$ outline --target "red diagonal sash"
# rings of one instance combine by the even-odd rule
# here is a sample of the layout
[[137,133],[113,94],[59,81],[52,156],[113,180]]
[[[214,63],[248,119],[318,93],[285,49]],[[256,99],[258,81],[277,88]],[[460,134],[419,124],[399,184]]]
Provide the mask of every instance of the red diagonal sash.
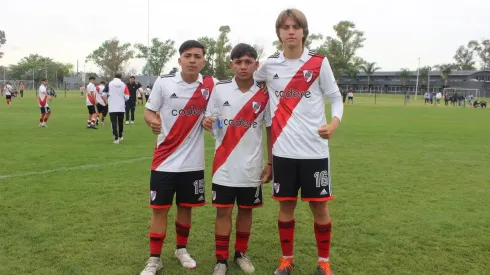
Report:
[[42,101],[40,97],[38,97],[38,101],[41,107],[45,107],[47,100],[47,96],[45,95],[43,100]]
[[[299,69],[285,88],[284,91],[303,92],[307,91],[319,75],[321,67],[324,57],[320,55],[314,55]],[[303,97],[298,96],[296,97],[284,97],[280,98],[277,108],[272,119],[271,131],[272,139],[273,145],[282,132],[288,121],[292,115],[294,109]],[[312,77],[307,81],[309,77],[305,76],[305,71],[309,71],[313,73]]]
[[[224,164],[229,156],[250,127],[237,126],[233,126],[229,125],[224,136],[221,144],[216,151],[213,163],[212,175]],[[265,93],[260,89],[247,101],[239,112],[235,116],[233,120],[235,121],[240,120],[246,121],[248,125],[252,125],[258,116],[263,112],[266,107],[269,97],[268,93]],[[254,109],[254,101],[260,106],[258,111]]]
[[[199,114],[186,116],[179,116],[162,143],[154,149],[154,155],[152,165],[152,170],[157,169],[170,155],[176,151],[186,138],[194,127],[199,119],[202,115],[200,112]],[[195,109],[204,110],[209,99],[214,86],[214,81],[212,77],[204,77],[203,82],[196,90],[193,95],[189,100],[184,108],[184,113],[192,108]],[[205,98],[201,89],[207,89],[208,94]]]
[[89,93],[88,91],[87,96],[89,100],[92,104],[95,104],[95,100],[90,91]]

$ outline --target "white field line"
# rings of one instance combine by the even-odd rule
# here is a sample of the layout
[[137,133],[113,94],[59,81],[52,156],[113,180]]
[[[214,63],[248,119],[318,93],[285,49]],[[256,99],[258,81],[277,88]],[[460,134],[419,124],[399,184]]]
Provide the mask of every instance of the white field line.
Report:
[[0,180],[5,179],[22,177],[26,177],[30,176],[47,174],[57,172],[70,171],[88,169],[104,167],[122,164],[135,162],[152,159],[151,158],[153,157],[139,157],[141,158],[136,158],[127,160],[119,161],[103,164],[96,164],[84,165],[69,167],[62,167],[54,169],[36,172],[29,172],[13,174],[0,175]]

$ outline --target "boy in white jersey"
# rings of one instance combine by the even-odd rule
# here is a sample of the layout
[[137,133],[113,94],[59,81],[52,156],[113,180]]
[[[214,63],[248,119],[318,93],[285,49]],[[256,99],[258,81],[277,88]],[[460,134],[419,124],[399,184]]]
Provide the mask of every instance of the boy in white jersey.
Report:
[[144,90],[141,84],[141,83],[138,82],[137,97],[137,104],[139,105],[143,105],[143,96]]
[[40,127],[47,127],[46,123],[51,113],[50,107],[49,107],[47,102],[50,98],[50,96],[48,95],[46,86],[48,82],[46,78],[44,78],[43,80],[42,78],[42,83],[39,88],[38,99],[38,105],[40,108],[41,113],[40,120]]
[[201,124],[209,97],[216,81],[211,77],[203,77],[200,73],[205,63],[205,47],[196,40],[190,40],[183,43],[179,49],[180,56],[178,60],[182,69],[181,73],[161,76],[155,82],[145,110],[145,122],[152,128],[152,132],[158,136],[152,164],[150,182],[150,206],[152,210],[152,216],[149,236],[150,240],[150,257],[141,275],[153,275],[163,267],[160,257],[167,229],[167,216],[175,194],[177,207],[176,225],[176,248],[175,255],[184,267],[191,269],[196,267],[196,263],[187,252],[186,247],[191,225],[191,208],[205,205],[204,162],[204,131]]
[[13,89],[9,82],[7,82],[4,88],[5,92],[7,105],[11,105],[12,101],[12,93]]
[[86,96],[86,104],[88,111],[88,116],[87,129],[97,129],[95,125],[95,120],[97,116],[96,109],[95,110],[96,98],[96,92],[97,94],[96,88],[94,83],[95,81],[95,77],[91,76],[89,79],[89,83],[86,90],[87,91]]
[[103,92],[105,88],[105,82],[103,81],[102,80],[96,88],[97,116],[97,125],[99,122],[99,117],[101,114],[101,125],[104,125],[105,117],[106,117],[108,112],[107,99],[104,95]]
[[215,253],[217,261],[213,275],[225,275],[227,271],[227,261],[229,254],[229,243],[232,230],[232,214],[235,200],[239,208],[236,219],[236,232],[234,260],[245,273],[252,273],[255,269],[249,257],[245,254],[247,249],[252,225],[252,209],[263,206],[262,189],[262,184],[270,181],[272,170],[272,158],[271,143],[268,141],[269,163],[263,169],[263,127],[267,126],[267,137],[270,142],[270,126],[271,122],[269,104],[269,95],[260,90],[252,75],[258,67],[257,54],[256,50],[249,45],[241,43],[235,46],[231,53],[230,65],[236,75],[233,79],[216,83],[206,110],[206,117],[203,122],[203,127],[207,130],[212,131],[212,122],[216,123],[216,117],[219,117],[223,125],[222,130],[222,135],[216,137],[215,153],[213,162],[212,191],[213,206],[217,207],[217,213],[215,225]]
[[[314,217],[314,229],[318,251],[317,273],[332,275],[329,258],[331,229],[331,221],[329,215],[327,201],[333,198],[331,181],[328,139],[332,137],[340,122],[343,112],[342,99],[327,58],[303,48],[308,35],[308,26],[306,18],[300,10],[289,9],[280,13],[276,21],[276,34],[283,45],[284,51],[267,59],[264,64],[255,74],[256,81],[265,81],[269,91],[272,120],[271,130],[273,147],[273,197],[281,203],[278,220],[279,233],[283,256],[274,274],[283,275],[290,274],[294,267],[293,250],[295,221],[294,212],[297,202],[298,192],[300,188],[302,200],[308,202]],[[331,104],[332,119],[329,125],[326,120],[324,97],[328,98]]]
[[151,89],[149,85],[148,84],[144,91],[145,98],[146,102],[144,103],[147,103],[149,98],[150,92],[151,94]]

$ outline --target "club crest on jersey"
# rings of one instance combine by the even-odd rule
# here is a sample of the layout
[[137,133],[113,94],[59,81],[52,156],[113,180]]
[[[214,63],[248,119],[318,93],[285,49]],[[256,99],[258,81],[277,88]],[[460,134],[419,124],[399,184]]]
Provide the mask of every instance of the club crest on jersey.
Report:
[[206,100],[209,98],[209,89],[207,88],[202,88],[201,90],[203,98]]
[[273,186],[276,194],[277,193],[278,193],[280,189],[280,184],[278,183],[274,183]]
[[216,191],[212,191],[212,200],[214,201],[216,198]]
[[304,79],[306,82],[310,82],[313,76],[313,71],[311,70],[303,70]]
[[260,111],[261,105],[260,103],[254,101],[253,103],[252,101],[252,107],[255,114],[256,114]]
[[152,190],[151,192],[150,190],[150,197],[151,201],[154,201],[156,197],[157,193],[157,192]]

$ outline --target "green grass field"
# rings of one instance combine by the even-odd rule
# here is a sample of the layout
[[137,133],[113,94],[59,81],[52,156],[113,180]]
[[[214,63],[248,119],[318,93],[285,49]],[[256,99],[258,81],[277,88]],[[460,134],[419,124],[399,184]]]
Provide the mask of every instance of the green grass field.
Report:
[[[333,227],[331,261],[335,274],[490,274],[490,109],[482,109],[424,106],[422,97],[404,107],[402,97],[383,95],[378,98],[375,106],[373,97],[356,97],[355,105],[346,105],[342,124],[331,143],[333,187],[335,198],[330,204]],[[125,141],[119,145],[112,144],[110,122],[98,130],[85,130],[87,113],[84,99],[75,90],[65,98],[63,93],[49,103],[53,112],[46,129],[38,127],[39,109],[32,91],[23,98],[15,98],[11,106],[7,107],[3,98],[0,104],[0,261],[0,274],[139,274],[148,258],[149,198],[149,171],[155,138],[143,120],[143,107],[137,107],[136,125],[125,126]],[[215,263],[214,250],[214,210],[210,205],[210,168],[206,173],[206,206],[195,210],[188,249],[197,261],[197,270],[185,271],[174,258],[175,230],[171,221],[162,255],[165,267],[163,274],[211,274]],[[272,274],[281,255],[277,229],[278,203],[270,199],[270,182],[264,191],[265,206],[255,212],[253,229],[248,252],[256,266],[256,274]],[[315,274],[316,254],[312,217],[307,204],[301,203],[296,213],[295,274]],[[206,167],[212,167],[213,139],[206,133]],[[242,274],[233,263],[228,274]],[[173,221],[175,210],[173,206],[169,220]]]

